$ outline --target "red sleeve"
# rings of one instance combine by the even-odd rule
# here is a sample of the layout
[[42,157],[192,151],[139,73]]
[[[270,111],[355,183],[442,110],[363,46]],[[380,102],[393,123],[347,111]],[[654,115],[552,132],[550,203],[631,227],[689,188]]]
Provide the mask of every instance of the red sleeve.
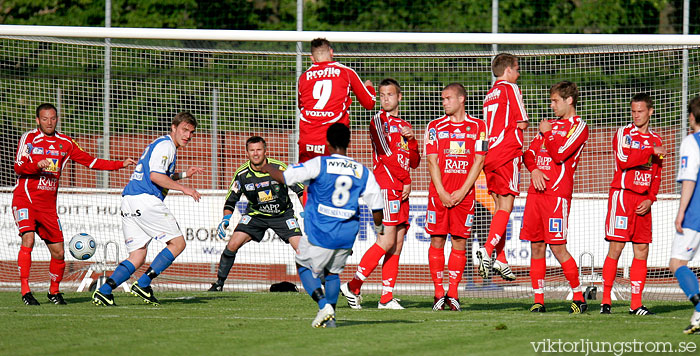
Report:
[[398,161],[398,155],[393,152],[393,150],[395,143],[391,142],[389,136],[381,129],[384,125],[385,121],[383,118],[382,112],[378,112],[373,118],[370,123],[370,132],[372,143],[378,158],[387,168],[391,174],[404,184],[411,184],[410,175],[401,165]]
[[[653,166],[652,166],[654,170],[652,174],[652,180],[651,184],[649,197],[651,201],[656,201],[656,197],[660,188],[663,163],[663,159],[659,157],[653,157]],[[660,145],[662,145],[662,142],[659,138],[658,143]]]
[[642,149],[640,148],[636,149],[631,147],[631,142],[625,142],[625,127],[618,129],[613,141],[613,147],[616,159],[616,163],[619,169],[623,170],[643,165],[649,162],[649,158],[653,155],[653,147],[646,147]]
[[19,142],[16,154],[16,159],[14,164],[14,168],[15,172],[19,175],[28,175],[37,174],[41,172],[41,170],[38,166],[38,162],[33,162],[30,157],[29,149],[26,143],[27,137],[29,136],[29,132],[26,132],[21,138]]
[[543,137],[541,134],[537,134],[533,139],[530,144],[528,150],[523,153],[523,162],[527,169],[531,172],[537,169],[536,160],[536,149],[541,146]]
[[579,149],[586,141],[589,135],[588,128],[585,122],[580,120],[573,124],[565,137],[557,135],[553,135],[551,131],[543,133],[545,145],[554,163],[561,164]]
[[416,169],[420,165],[421,159],[420,153],[417,140],[415,138],[413,139],[408,141],[409,149],[410,153],[409,158],[409,164],[411,168]]
[[438,150],[437,133],[435,127],[433,127],[431,121],[426,128],[425,137],[424,136],[425,154],[427,155],[434,154],[438,154]]
[[123,168],[123,161],[109,160],[99,159],[92,156],[86,152],[73,140],[71,140],[73,148],[69,154],[69,158],[78,163],[92,169],[101,170],[115,170]]
[[512,122],[513,118],[517,122],[528,121],[528,117],[524,105],[521,92],[516,84],[509,85],[504,85],[507,89],[507,98],[509,107],[513,109],[510,110],[510,117],[506,118],[507,122]]
[[376,100],[375,94],[375,90],[372,86],[366,87],[357,74],[354,70],[348,68],[348,72],[349,80],[352,90],[362,106],[366,109],[370,110],[374,108]]

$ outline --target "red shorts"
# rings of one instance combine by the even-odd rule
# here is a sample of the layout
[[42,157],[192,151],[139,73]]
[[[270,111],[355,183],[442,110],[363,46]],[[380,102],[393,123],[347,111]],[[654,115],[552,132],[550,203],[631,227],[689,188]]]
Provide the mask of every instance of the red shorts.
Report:
[[387,226],[393,226],[404,225],[408,226],[409,216],[409,200],[407,199],[403,201],[401,199],[402,191],[382,189],[381,191],[384,199],[383,224]]
[[518,157],[491,171],[485,171],[486,180],[489,194],[495,193],[502,196],[509,195],[519,196],[520,169],[522,162],[522,157]]
[[542,242],[555,245],[567,243],[568,227],[568,217],[570,210],[570,199],[553,196],[537,194],[528,194],[523,215],[522,226],[519,239],[534,242]]
[[303,163],[315,157],[329,155],[329,148],[327,145],[323,144],[318,145],[314,144],[306,143],[299,141],[298,145],[299,149],[299,163]]
[[445,235],[449,234],[455,237],[459,237],[466,238],[470,237],[471,228],[474,222],[475,201],[473,193],[467,196],[459,205],[451,208],[444,207],[438,196],[429,196],[426,215],[425,230],[430,235]]
[[608,211],[605,224],[606,240],[611,241],[640,243],[647,244],[652,243],[652,220],[651,211],[644,215],[639,215],[635,212],[638,205],[643,201],[649,199],[647,195],[642,195],[629,190],[615,189],[611,189],[609,194],[608,205]]
[[42,205],[37,203],[32,204],[24,199],[14,197],[12,206],[15,222],[19,230],[20,237],[25,233],[30,232],[36,232],[40,238],[50,243],[60,243],[64,241],[61,225],[54,205],[45,210],[40,210],[35,207]]

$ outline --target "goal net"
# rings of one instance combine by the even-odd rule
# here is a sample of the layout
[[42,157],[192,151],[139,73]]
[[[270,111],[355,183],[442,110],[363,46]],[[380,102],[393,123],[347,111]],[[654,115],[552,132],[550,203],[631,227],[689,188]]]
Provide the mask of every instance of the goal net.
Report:
[[[266,138],[269,156],[293,164],[297,156],[296,85],[298,57],[303,71],[310,65],[308,41],[303,42],[300,58],[293,42],[270,42],[119,39],[115,40],[62,38],[5,35],[0,38],[0,107],[2,131],[0,170],[1,202],[0,287],[18,290],[17,256],[20,243],[12,212],[12,192],[16,177],[13,166],[20,135],[35,127],[34,109],[46,101],[59,107],[59,131],[74,138],[86,151],[98,157],[116,159],[137,158],[153,139],[168,132],[170,120],[178,111],[191,111],[201,123],[192,142],[178,153],[178,172],[192,166],[203,167],[206,172],[183,182],[203,193],[200,203],[174,191],[164,201],[177,218],[188,245],[172,266],[154,281],[159,290],[205,291],[215,279],[219,258],[227,242],[218,240],[214,234],[221,218],[227,187],[237,167],[246,161],[244,141],[254,134]],[[501,45],[498,51],[512,53],[520,57],[520,85],[531,124],[525,133],[527,143],[534,137],[539,120],[554,117],[549,106],[549,86],[564,79],[577,83],[581,94],[577,111],[590,127],[590,136],[577,171],[571,212],[568,248],[580,268],[583,287],[596,286],[601,294],[601,270],[607,251],[604,230],[608,192],[615,165],[611,144],[615,130],[631,121],[629,102],[634,93],[648,92],[656,104],[650,127],[661,136],[670,153],[665,157],[659,199],[653,206],[653,237],[648,260],[649,270],[644,299],[683,299],[667,267],[678,204],[676,177],[679,141],[687,134],[684,102],[700,93],[700,50],[698,46],[622,45],[589,45],[567,46],[543,43],[535,45]],[[481,119],[483,99],[493,82],[489,64],[494,54],[490,45],[465,44],[455,45],[355,43],[334,42],[335,59],[355,69],[363,80],[370,79],[376,84],[390,76],[402,85],[401,116],[414,126],[422,150],[422,136],[428,122],[443,114],[439,91],[448,83],[461,82],[467,90],[466,112]],[[97,172],[70,161],[64,168],[60,184],[57,207],[66,243],[75,233],[86,232],[98,239],[97,253],[89,261],[77,261],[66,251],[67,271],[63,289],[77,288],[86,275],[94,280],[126,257],[119,211],[121,192],[132,171]],[[518,240],[526,194],[517,197],[506,235],[506,256],[518,279],[508,283],[496,276],[483,281],[478,275],[474,255],[477,246],[484,243],[494,203],[485,193],[485,181],[476,184],[479,203],[460,294],[467,296],[496,297],[526,297],[532,294],[529,277],[530,245]],[[292,249],[269,231],[261,243],[248,243],[239,250],[224,290],[258,291],[268,289],[270,284],[287,280],[299,285]],[[430,240],[424,229],[429,177],[426,159],[414,170],[409,231],[405,239],[396,291],[397,295],[433,293],[426,257]],[[349,154],[371,168],[371,149],[367,125],[375,111],[367,111],[354,101],[351,113],[352,139]],[[375,242],[369,210],[362,208],[362,227],[342,279],[348,281],[365,251]],[[43,289],[48,283],[49,251],[38,238],[34,249],[30,285]],[[548,250],[545,294],[566,297],[569,289],[558,262]],[[633,255],[629,245],[620,258],[614,296],[629,299],[629,268]],[[363,286],[364,293],[379,293],[381,286],[381,264]],[[154,240],[149,248],[148,263],[165,245]],[[530,176],[525,168],[521,171],[521,193],[527,192]],[[231,223],[229,236],[246,204],[241,201]],[[138,278],[147,265],[133,275]]]

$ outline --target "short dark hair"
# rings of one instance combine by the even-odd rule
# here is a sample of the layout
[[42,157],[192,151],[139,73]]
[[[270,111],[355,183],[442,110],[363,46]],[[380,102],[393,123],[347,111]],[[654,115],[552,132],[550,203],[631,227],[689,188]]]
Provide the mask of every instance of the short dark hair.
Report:
[[349,145],[350,139],[350,129],[346,125],[339,123],[334,123],[328,129],[326,135],[328,143],[333,147],[337,149],[347,149]]
[[398,93],[401,93],[401,87],[398,82],[395,79],[391,78],[386,78],[382,80],[379,85],[379,88],[392,85],[396,88]]
[[325,38],[316,38],[311,41],[311,54],[313,55],[321,51],[327,51],[331,49],[332,48],[330,42]]
[[579,96],[579,92],[576,84],[572,82],[568,81],[562,81],[553,85],[550,89],[550,95],[555,94],[559,94],[563,99],[572,98],[572,106],[576,107],[578,100]]
[[195,128],[199,125],[196,119],[191,113],[184,111],[179,113],[173,118],[171,125],[178,127],[180,123],[185,122],[189,123],[190,124]]
[[448,90],[449,89],[454,90],[456,91],[458,96],[462,96],[464,98],[466,103],[466,99],[467,95],[466,90],[462,84],[454,82],[455,83],[451,83],[444,87],[442,91]]
[[256,143],[260,143],[262,142],[265,149],[267,148],[266,143],[266,142],[262,137],[258,136],[252,136],[246,140],[246,149],[248,149],[249,144]]
[[513,68],[518,61],[517,57],[511,54],[507,53],[499,53],[493,60],[491,66],[492,72],[494,76],[499,77],[503,75],[506,68],[510,67]]
[[630,102],[630,104],[636,102],[642,102],[646,103],[647,109],[650,109],[654,107],[654,104],[652,99],[649,94],[645,93],[638,93],[633,96]]
[[39,118],[40,114],[41,111],[46,110],[53,110],[58,116],[58,112],[56,108],[53,104],[47,103],[43,103],[37,107],[36,110],[36,118]]
[[695,122],[696,124],[700,124],[700,96],[697,96],[691,100],[688,105],[688,112],[694,116]]

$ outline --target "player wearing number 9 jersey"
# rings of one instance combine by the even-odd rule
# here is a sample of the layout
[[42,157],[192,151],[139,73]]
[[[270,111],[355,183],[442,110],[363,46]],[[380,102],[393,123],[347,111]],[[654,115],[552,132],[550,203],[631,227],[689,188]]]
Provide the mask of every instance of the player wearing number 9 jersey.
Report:
[[[316,157],[306,162],[295,165],[282,172],[275,167],[268,164],[262,168],[276,181],[289,185],[302,182],[308,187],[308,198],[305,211],[305,235],[301,238],[296,259],[299,276],[306,291],[318,304],[320,310],[312,323],[313,327],[335,327],[335,307],[340,291],[340,283],[339,274],[343,271],[347,258],[352,254],[352,248],[360,227],[360,214],[359,197],[363,197],[364,201],[373,212],[374,225],[382,227],[383,210],[384,206],[379,186],[370,170],[351,158],[345,156],[350,139],[350,131],[347,126],[336,123],[328,127],[327,136],[331,156]],[[320,275],[325,275],[325,296],[321,286]]]
[[363,83],[357,73],[352,69],[333,60],[333,51],[329,41],[324,38],[318,38],[311,41],[311,54],[312,66],[299,77],[298,84],[299,131],[299,162],[304,162],[316,156],[329,155],[326,143],[326,131],[330,125],[337,122],[349,127],[349,111],[352,100],[350,96],[350,91],[354,92],[361,105],[368,110],[373,109],[376,101],[374,89],[370,80]]

